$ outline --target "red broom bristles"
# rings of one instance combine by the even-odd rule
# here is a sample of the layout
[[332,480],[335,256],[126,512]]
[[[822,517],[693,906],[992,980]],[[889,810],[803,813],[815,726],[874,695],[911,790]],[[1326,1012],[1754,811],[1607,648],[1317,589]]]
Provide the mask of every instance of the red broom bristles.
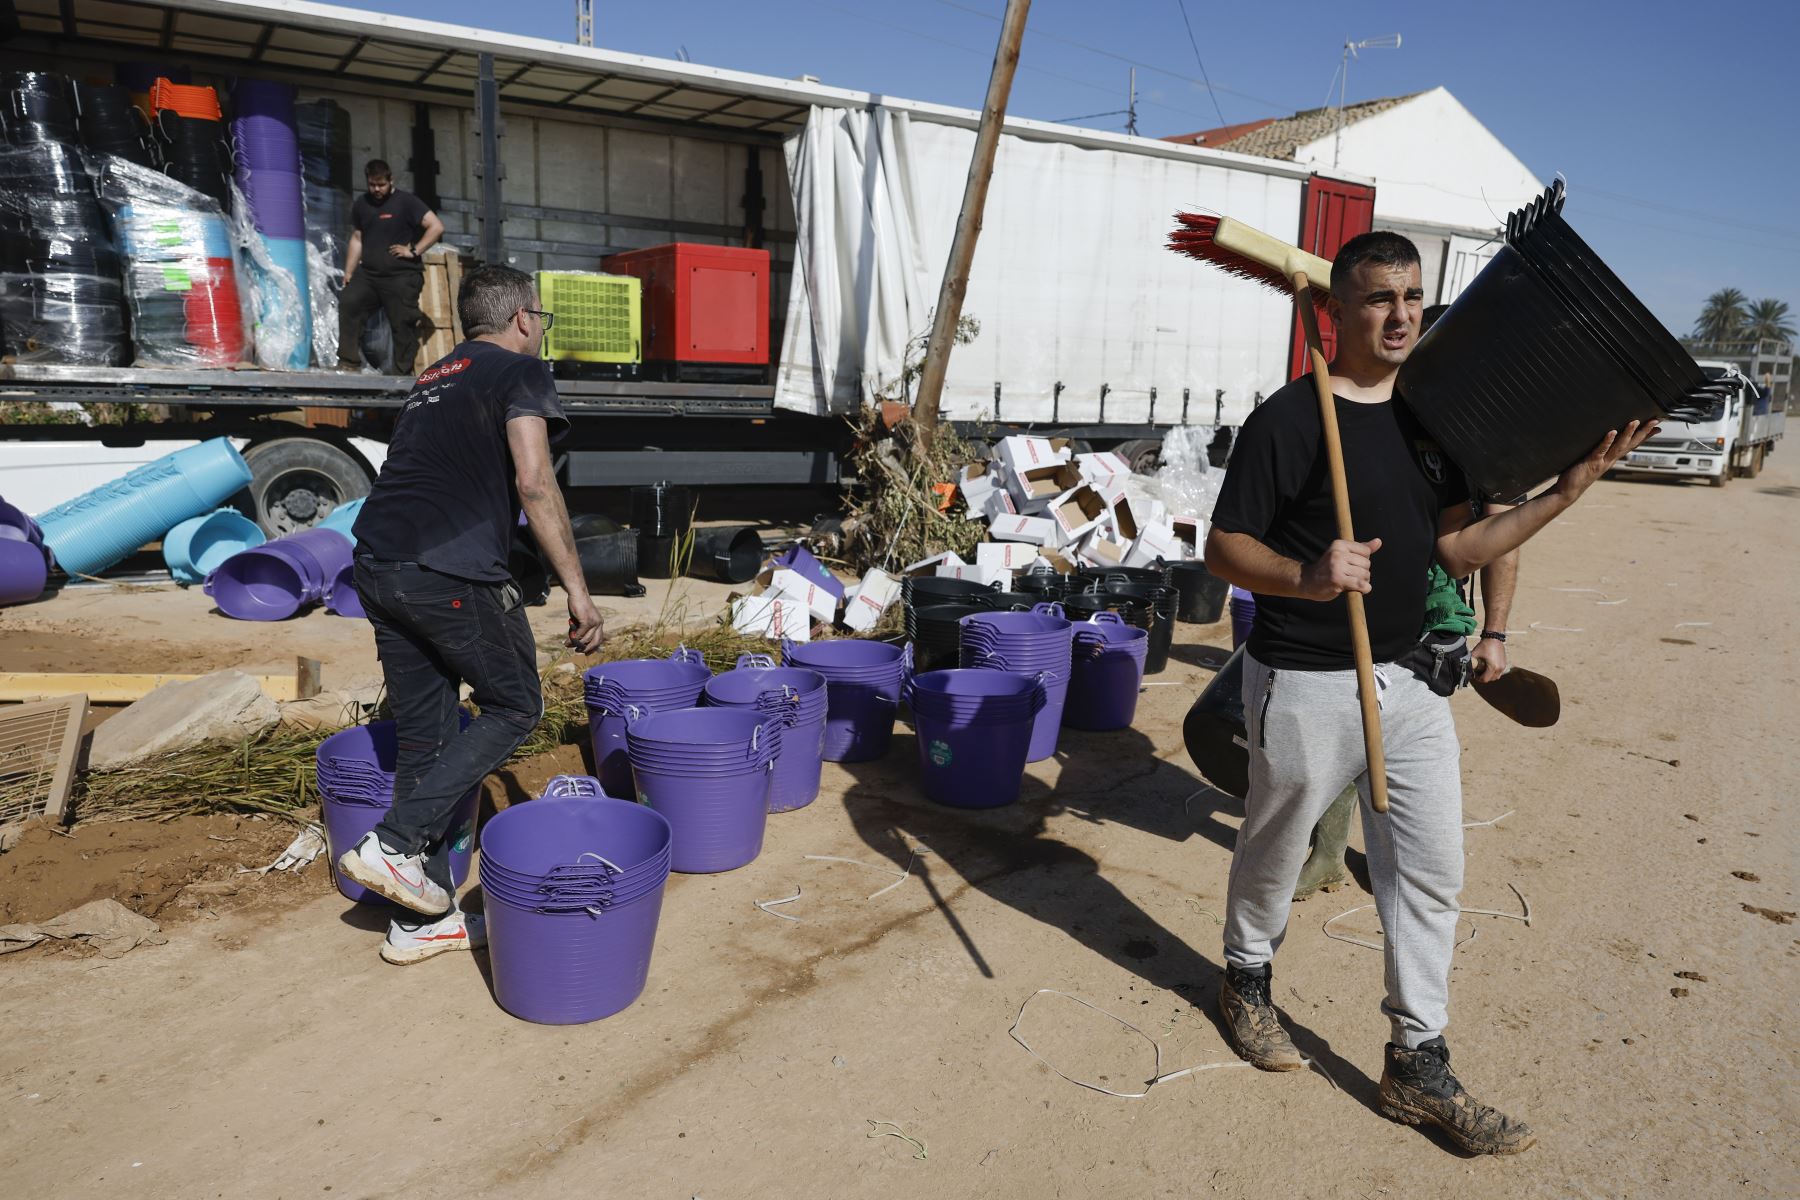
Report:
[[[1232,275],[1263,285],[1291,298],[1293,294],[1292,283],[1278,271],[1219,246],[1213,239],[1221,218],[1211,215],[1188,213],[1176,213],[1177,227],[1170,235],[1166,248],[1208,263]],[[1309,281],[1309,287],[1316,303],[1322,304],[1329,295],[1329,283]]]

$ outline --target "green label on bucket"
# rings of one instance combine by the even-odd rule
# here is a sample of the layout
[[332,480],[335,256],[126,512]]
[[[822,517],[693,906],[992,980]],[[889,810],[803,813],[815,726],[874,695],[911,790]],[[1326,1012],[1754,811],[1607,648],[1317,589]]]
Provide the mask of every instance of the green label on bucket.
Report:
[[469,850],[472,843],[473,823],[472,821],[465,824],[453,834],[451,850],[457,853],[463,853]]
[[942,740],[935,740],[929,745],[928,752],[931,760],[936,766],[945,767],[951,764],[953,756],[950,746]]
[[638,801],[640,805],[649,806],[650,802],[647,793],[639,791],[638,796]]

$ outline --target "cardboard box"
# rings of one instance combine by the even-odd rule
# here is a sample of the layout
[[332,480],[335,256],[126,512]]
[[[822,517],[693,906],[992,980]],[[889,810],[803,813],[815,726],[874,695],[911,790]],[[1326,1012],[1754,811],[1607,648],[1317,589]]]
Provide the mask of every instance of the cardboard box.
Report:
[[1045,517],[1021,516],[1007,516],[993,521],[990,525],[990,534],[998,540],[1024,542],[1042,546],[1057,545],[1058,529],[1054,521]]
[[1109,490],[1114,486],[1122,487],[1124,482],[1131,474],[1129,463],[1119,454],[1112,452],[1078,454],[1077,463],[1085,480]]
[[742,597],[733,602],[730,610],[734,629],[740,633],[759,634],[774,640],[785,638],[798,642],[810,642],[812,627],[812,613],[802,604],[781,594],[766,594],[758,596]]
[[951,578],[976,582],[986,586],[1001,585],[1001,590],[1010,590],[1013,572],[1006,568],[964,564],[940,566],[936,573],[938,577]]
[[986,567],[996,567],[1010,571],[1027,569],[1038,557],[1038,548],[1028,543],[1016,542],[988,542],[976,547],[976,565]]
[[1072,455],[1069,440],[1015,435],[1002,438],[996,450],[999,461],[1014,474],[1070,462]]
[[1165,561],[1180,561],[1184,556],[1182,546],[1172,527],[1166,524],[1153,524],[1147,526],[1132,543],[1124,565],[1134,567],[1151,565],[1159,558]]
[[1104,530],[1097,530],[1080,545],[1080,558],[1089,565],[1096,567],[1123,566],[1130,550],[1129,546],[1115,541],[1107,536]]
[[1070,464],[1063,464],[1010,473],[1008,479],[1009,489],[1018,502],[1019,510],[1024,513],[1035,514],[1044,511],[1056,497],[1078,486],[1083,482],[1078,468]]
[[997,489],[1004,494],[1004,484],[999,470],[991,470],[987,463],[974,463],[965,467],[958,477],[957,485],[965,501],[967,519],[978,519],[986,515],[989,498]]
[[902,571],[903,576],[912,577],[933,575],[937,567],[948,563],[962,565],[963,561],[953,552],[945,552],[906,566]]
[[888,608],[901,597],[901,582],[878,569],[872,569],[847,594],[843,623],[856,632],[867,632],[877,625]]
[[1049,507],[1049,515],[1056,522],[1064,544],[1075,542],[1097,529],[1107,520],[1109,511],[1107,504],[1090,485],[1082,483],[1058,496]]
[[1175,516],[1168,522],[1175,536],[1181,544],[1186,558],[1203,558],[1204,545],[1210,523],[1204,519],[1190,516]]
[[806,606],[816,619],[829,622],[835,616],[839,603],[839,598],[820,584],[812,581],[791,568],[779,568],[773,572],[770,589],[775,594],[789,598]]
[[1121,495],[1116,501],[1109,504],[1116,541],[1132,542],[1138,537],[1143,526],[1129,497]]
[[1019,509],[1009,489],[1003,486],[997,486],[986,495],[983,516],[990,522],[1005,517],[1019,515]]

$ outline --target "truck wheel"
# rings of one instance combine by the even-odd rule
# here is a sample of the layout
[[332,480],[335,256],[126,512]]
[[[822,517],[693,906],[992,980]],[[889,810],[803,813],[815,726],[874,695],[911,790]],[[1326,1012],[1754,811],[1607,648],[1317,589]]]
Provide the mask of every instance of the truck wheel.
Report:
[[364,465],[350,453],[330,443],[313,438],[289,437],[256,444],[243,454],[254,475],[251,484],[239,497],[249,514],[271,538],[313,527],[339,505],[368,495],[372,484]]
[[1766,444],[1759,444],[1753,449],[1746,474],[1748,478],[1755,478],[1759,476],[1764,464]]
[[1719,474],[1709,478],[1710,487],[1721,488],[1726,486],[1735,468],[1731,459],[1727,458],[1721,465]]
[[1145,475],[1154,473],[1160,466],[1161,442],[1147,439],[1126,442],[1118,447],[1116,452],[1127,461],[1132,473]]

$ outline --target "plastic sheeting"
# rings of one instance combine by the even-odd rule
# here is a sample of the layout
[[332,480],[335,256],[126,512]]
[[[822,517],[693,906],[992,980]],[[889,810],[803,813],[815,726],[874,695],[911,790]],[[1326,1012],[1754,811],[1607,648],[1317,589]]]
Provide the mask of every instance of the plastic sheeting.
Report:
[[243,305],[228,222],[214,199],[162,173],[119,157],[103,157],[100,178],[101,198],[117,233],[124,264],[126,297],[132,314],[132,335],[138,364],[198,367],[228,366],[244,359],[246,348]]
[[[1292,308],[1279,297],[1163,250],[1175,211],[1215,210],[1277,233],[1299,227],[1301,180],[1220,163],[1096,148],[1006,134],[1001,143],[963,312],[981,321],[980,336],[952,354],[943,401],[943,415],[960,420],[995,417],[995,385],[1001,385],[998,417],[1010,421],[1089,421],[1126,422],[1148,421],[1153,387],[1158,423],[1179,419],[1186,388],[1192,419],[1234,423],[1285,382]],[[867,111],[814,108],[804,131],[787,141],[786,153],[798,224],[797,258],[776,393],[778,407],[816,414],[847,411],[900,375],[907,341],[926,332],[954,232],[975,135],[967,128],[934,123],[877,107]]]

